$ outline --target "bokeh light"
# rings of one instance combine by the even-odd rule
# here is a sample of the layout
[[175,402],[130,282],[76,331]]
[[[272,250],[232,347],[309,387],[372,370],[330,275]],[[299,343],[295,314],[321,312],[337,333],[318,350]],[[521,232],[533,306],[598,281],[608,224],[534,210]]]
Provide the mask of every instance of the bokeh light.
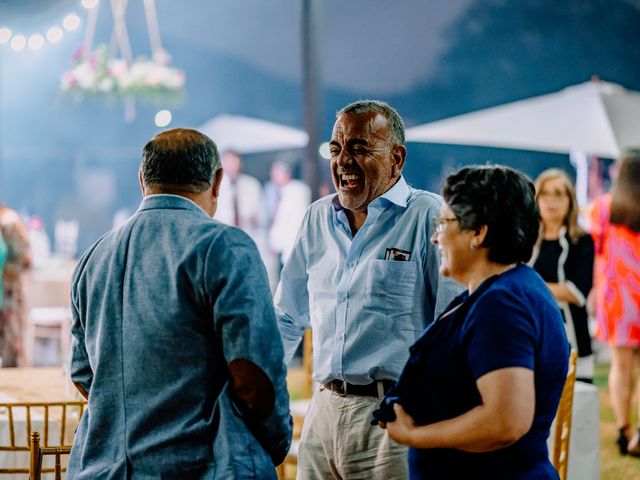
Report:
[[324,142],[319,146],[318,151],[321,157],[325,159],[329,159],[331,158],[329,144],[328,142]]
[[155,116],[155,125],[158,127],[162,128],[167,126],[171,123],[172,117],[172,113],[168,110],[164,109],[159,111],[158,111]]
[[62,39],[63,35],[63,31],[60,27],[56,26],[49,28],[46,35],[47,40],[51,43],[56,43],[60,41]]
[[63,22],[63,26],[66,30],[71,31],[72,31],[78,28],[80,24],[80,19],[78,15],[74,14],[69,14],[64,18]]
[[91,9],[97,6],[99,0],[82,0],[81,3],[82,7],[83,7],[86,9]]
[[16,51],[20,51],[24,49],[27,43],[27,38],[23,35],[20,34],[13,37],[10,44],[12,49]]
[[0,29],[0,43],[6,43],[11,39],[11,35],[12,35],[11,29],[4,27]]
[[34,34],[29,37],[28,41],[28,45],[30,49],[35,50],[39,50],[43,46],[45,41],[44,37],[40,34]]

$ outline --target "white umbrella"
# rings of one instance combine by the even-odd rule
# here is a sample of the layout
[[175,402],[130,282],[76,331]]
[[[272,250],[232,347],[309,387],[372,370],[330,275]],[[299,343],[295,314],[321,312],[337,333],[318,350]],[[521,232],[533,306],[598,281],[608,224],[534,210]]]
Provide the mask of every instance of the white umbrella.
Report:
[[555,93],[535,97],[473,112],[407,129],[405,136],[408,141],[487,146],[510,148],[559,153],[569,153],[576,151],[608,158],[617,158],[626,147],[640,146],[640,92],[627,90],[616,84],[596,80],[568,87]]
[[231,148],[239,153],[251,153],[302,148],[308,144],[308,136],[304,131],[283,125],[255,118],[233,115],[221,114],[211,119],[199,127],[198,130],[210,137],[218,146],[220,151]]
[[577,171],[576,186],[578,200],[581,205],[587,203],[588,189],[588,154],[616,159],[625,148],[640,146],[640,92],[627,90],[617,84],[594,80],[582,84],[571,86],[557,92],[481,110],[407,129],[406,134],[407,141],[487,146],[570,154]]

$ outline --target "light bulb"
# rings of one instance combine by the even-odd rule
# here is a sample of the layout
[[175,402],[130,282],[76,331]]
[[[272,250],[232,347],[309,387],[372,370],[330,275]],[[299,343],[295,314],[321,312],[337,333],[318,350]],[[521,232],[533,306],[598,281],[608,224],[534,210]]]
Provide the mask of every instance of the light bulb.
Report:
[[44,44],[44,37],[40,34],[34,34],[29,37],[28,41],[28,45],[30,49],[35,50],[39,50]]
[[51,43],[56,43],[60,41],[62,39],[63,35],[63,31],[60,27],[56,26],[49,28],[46,35],[47,40]]
[[72,31],[78,28],[80,24],[80,18],[75,14],[69,14],[64,18],[63,22],[63,26],[66,30],[71,31]]
[[19,51],[25,48],[27,41],[25,36],[21,34],[20,34],[13,37],[10,44],[12,49],[16,51]]
[[159,111],[158,111],[155,116],[155,125],[160,128],[165,127],[170,124],[172,119],[172,115],[170,111],[168,110],[164,109]]
[[0,29],[0,43],[6,43],[11,39],[11,35],[12,35],[11,29],[4,27]]

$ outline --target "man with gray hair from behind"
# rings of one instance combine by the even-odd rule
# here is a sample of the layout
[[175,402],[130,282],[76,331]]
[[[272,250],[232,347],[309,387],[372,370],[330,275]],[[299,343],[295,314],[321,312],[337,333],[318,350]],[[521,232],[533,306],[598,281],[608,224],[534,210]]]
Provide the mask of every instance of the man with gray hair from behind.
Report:
[[206,136],[191,129],[173,129],[158,134],[144,147],[139,175],[143,199],[139,209],[123,226],[106,234],[81,257],[72,280],[73,345],[70,371],[73,382],[89,404],[77,430],[68,468],[68,479],[114,480],[158,479],[205,480],[223,478],[275,478],[274,466],[282,462],[290,445],[291,429],[282,345],[275,320],[266,273],[253,241],[242,231],[211,219],[216,209],[222,173],[216,145]]

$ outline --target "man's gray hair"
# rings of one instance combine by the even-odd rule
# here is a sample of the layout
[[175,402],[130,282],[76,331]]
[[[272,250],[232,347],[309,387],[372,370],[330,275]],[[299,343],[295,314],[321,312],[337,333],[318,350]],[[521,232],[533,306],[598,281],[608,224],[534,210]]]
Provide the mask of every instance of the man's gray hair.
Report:
[[200,132],[191,129],[178,128],[162,132],[157,135],[145,145],[143,151],[140,172],[144,185],[161,185],[174,190],[186,191],[194,193],[199,193],[208,189],[212,184],[216,171],[221,168],[219,153],[216,144],[208,137]]
[[405,141],[405,129],[403,120],[396,110],[385,102],[378,100],[365,99],[354,102],[337,111],[336,118],[344,114],[355,114],[371,112],[379,113],[385,117],[387,121],[390,140],[396,145],[404,145]]

